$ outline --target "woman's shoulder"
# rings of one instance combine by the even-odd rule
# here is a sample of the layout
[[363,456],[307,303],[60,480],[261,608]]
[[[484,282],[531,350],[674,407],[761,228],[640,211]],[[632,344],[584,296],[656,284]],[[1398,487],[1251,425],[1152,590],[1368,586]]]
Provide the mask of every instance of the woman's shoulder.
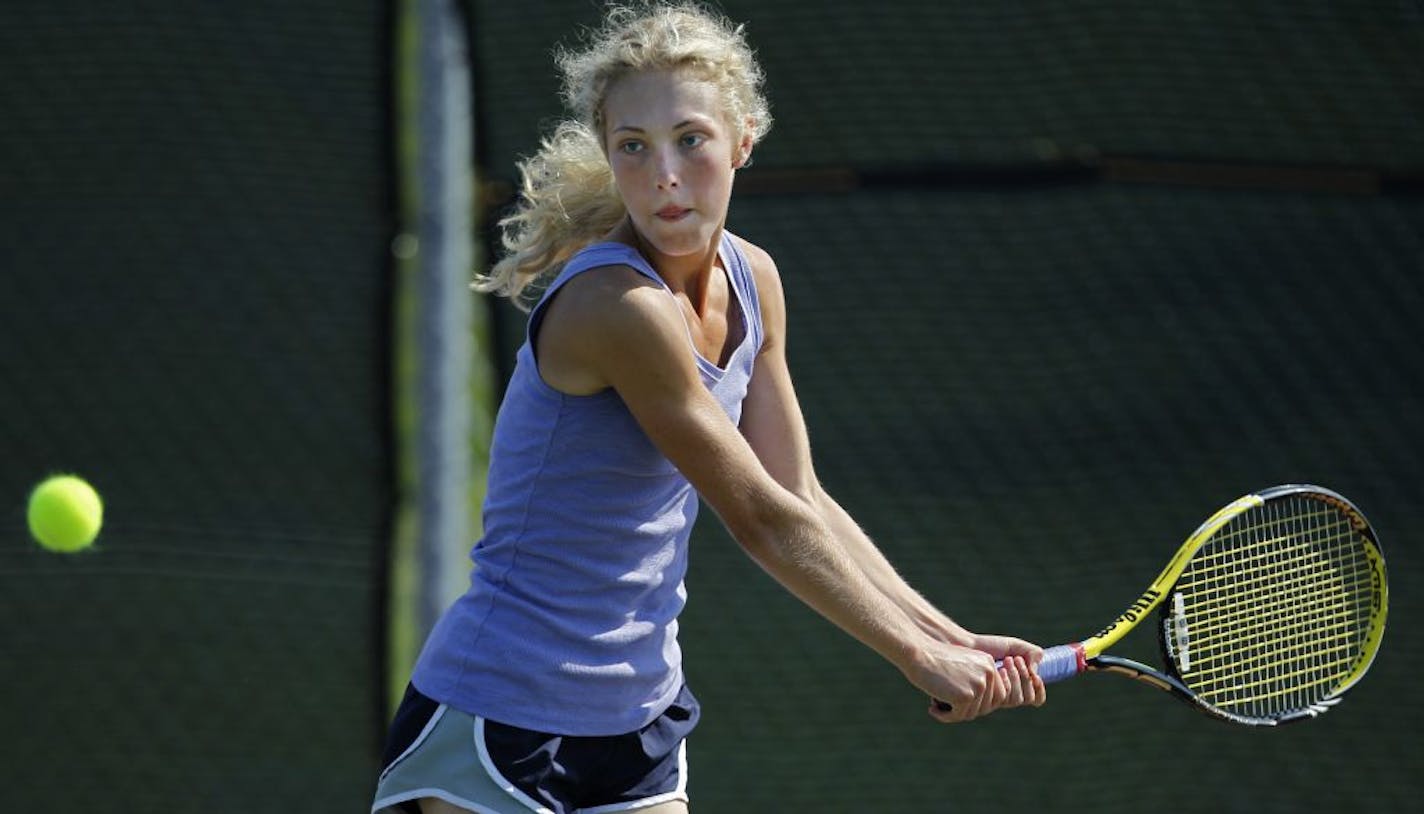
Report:
[[550,288],[551,298],[577,301],[597,307],[604,298],[620,299],[625,292],[659,287],[635,247],[607,235],[604,239],[585,245],[569,257]]
[[778,268],[770,253],[758,245],[736,234],[728,233],[745,258],[759,292],[780,292],[781,286]]
[[667,310],[674,304],[658,282],[629,263],[609,262],[590,267],[568,279],[546,305],[544,322],[561,324],[567,330],[577,334],[584,332],[603,333],[612,324],[629,320],[641,321]]
[[769,252],[742,236],[734,233],[728,232],[727,234],[746,259],[753,270],[759,273],[764,270],[775,271],[775,263]]
[[674,300],[655,282],[630,265],[611,264],[592,267],[567,281],[548,302],[539,325],[530,335],[536,343],[541,375],[550,386],[569,395],[588,395],[612,386],[611,372],[634,357],[643,358],[655,349],[674,348],[686,342],[686,329]]

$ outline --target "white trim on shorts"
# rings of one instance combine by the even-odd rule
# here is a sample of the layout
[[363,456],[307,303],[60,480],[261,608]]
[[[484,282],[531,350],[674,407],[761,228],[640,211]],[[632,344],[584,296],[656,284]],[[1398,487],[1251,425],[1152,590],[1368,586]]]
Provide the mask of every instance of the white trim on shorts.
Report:
[[372,810],[373,814],[385,808],[392,807],[400,804],[428,798],[437,798],[443,801],[467,810],[476,814],[506,814],[499,811],[460,797],[440,788],[427,788],[408,791],[374,803]]
[[503,775],[494,763],[485,744],[485,729],[486,719],[481,716],[475,716],[474,743],[480,762],[487,774],[501,789],[537,814],[553,814],[552,810],[546,807],[525,793]]
[[420,733],[406,749],[381,772],[380,778],[384,779],[393,769],[412,753],[427,739],[447,710],[447,704],[440,704]]
[[[452,793],[442,788],[429,787],[427,788],[409,789],[374,801],[371,810],[372,814],[377,814],[385,809],[404,803],[426,798],[436,798],[478,814],[505,814],[494,809]],[[404,751],[381,772],[380,779],[384,780],[399,764],[418,749],[434,730],[447,711],[449,705],[441,703],[422,730],[409,747]]]

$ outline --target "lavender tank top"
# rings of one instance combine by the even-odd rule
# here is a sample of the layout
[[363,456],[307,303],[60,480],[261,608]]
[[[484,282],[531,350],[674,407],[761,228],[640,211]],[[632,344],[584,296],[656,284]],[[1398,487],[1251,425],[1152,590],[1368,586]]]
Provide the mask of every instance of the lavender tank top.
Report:
[[[429,636],[411,679],[424,694],[472,714],[523,728],[568,735],[614,735],[638,730],[666,710],[683,683],[677,618],[684,605],[689,539],[699,502],[689,483],[648,439],[614,390],[574,397],[551,388],[541,379],[532,347],[548,299],[572,277],[598,267],[626,264],[661,284],[661,278],[635,249],[616,243],[598,243],[573,256],[530,314],[529,330],[494,426],[483,533],[471,554],[474,565],[470,589],[447,610]],[[750,266],[731,235],[724,232],[719,251],[744,328],[744,337],[723,368],[697,355],[702,381],[736,424],[763,337],[760,306]]]

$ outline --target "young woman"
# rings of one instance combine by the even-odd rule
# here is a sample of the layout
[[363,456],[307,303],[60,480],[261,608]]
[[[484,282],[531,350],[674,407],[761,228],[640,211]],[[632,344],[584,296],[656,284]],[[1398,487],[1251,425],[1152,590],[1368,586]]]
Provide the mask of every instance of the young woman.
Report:
[[930,706],[930,715],[944,722],[966,721],[1004,707],[1042,704],[1046,692],[1034,669],[1042,651],[1016,638],[976,635],[956,624],[906,585],[853,520],[819,485],[786,360],[786,313],[778,271],[769,254],[724,230],[733,180],[771,124],[759,69],[739,27],[693,5],[660,5],[612,11],[584,51],[560,54],[566,98],[579,120],[564,123],[523,168],[521,208],[504,222],[507,255],[476,287],[533,302],[527,334],[494,430],[484,535],[475,547],[472,586],[443,616],[424,648],[395,721],[373,810],[441,812],[687,811],[685,740],[700,712],[683,679],[677,632],[689,536],[701,496],[743,549],[792,593],[897,667],[908,681],[950,707]]

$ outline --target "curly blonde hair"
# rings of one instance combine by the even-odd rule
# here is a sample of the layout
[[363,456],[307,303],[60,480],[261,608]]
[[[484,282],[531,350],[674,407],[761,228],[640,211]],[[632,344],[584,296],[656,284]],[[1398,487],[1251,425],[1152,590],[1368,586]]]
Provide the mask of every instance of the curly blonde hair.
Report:
[[611,5],[600,28],[591,31],[583,50],[558,49],[554,57],[563,77],[562,97],[573,118],[559,122],[535,155],[519,163],[522,184],[516,210],[499,221],[506,254],[487,275],[477,275],[473,288],[510,297],[519,307],[527,309],[537,295],[538,284],[582,248],[603,236],[627,214],[618,194],[603,142],[603,106],[610,85],[626,75],[649,70],[686,70],[718,87],[727,119],[739,138],[749,133],[754,144],[768,133],[772,121],[764,87],[764,75],[745,37],[743,27],[694,2],[651,2],[636,6]]

